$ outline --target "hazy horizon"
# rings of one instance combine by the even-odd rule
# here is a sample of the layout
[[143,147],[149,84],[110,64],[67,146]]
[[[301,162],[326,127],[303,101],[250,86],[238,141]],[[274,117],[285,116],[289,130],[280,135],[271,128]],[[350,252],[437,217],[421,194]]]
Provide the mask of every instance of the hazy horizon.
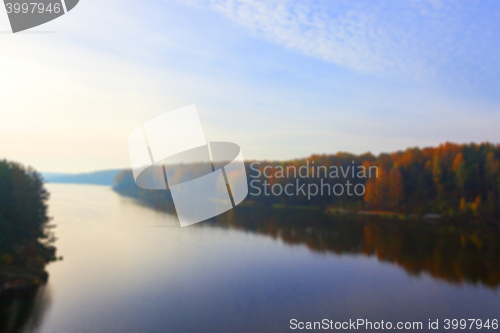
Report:
[[[42,170],[36,170],[43,174],[62,175],[72,175],[85,174],[104,171],[121,170],[131,169],[130,165],[122,167],[115,167],[111,168],[90,170],[75,172],[65,172],[63,171],[59,172],[55,172],[51,170],[46,171]],[[313,155],[324,155],[322,154],[330,155],[334,155],[342,153],[352,153],[347,151],[340,151],[332,153],[312,153],[306,156],[287,159],[245,159],[245,162],[258,161],[263,161],[284,162],[288,161],[301,159],[305,159]],[[393,153],[397,151],[383,151],[376,154],[369,151],[359,154],[354,155],[372,154],[375,156],[386,153]],[[398,151],[402,151],[413,148],[424,148],[435,147],[450,141],[446,141],[432,146],[419,147],[417,146],[412,147],[408,147],[404,149]],[[500,142],[468,142],[464,143],[450,142],[456,144],[465,144],[472,143],[477,144],[486,143],[490,143],[494,145],[499,145]]]

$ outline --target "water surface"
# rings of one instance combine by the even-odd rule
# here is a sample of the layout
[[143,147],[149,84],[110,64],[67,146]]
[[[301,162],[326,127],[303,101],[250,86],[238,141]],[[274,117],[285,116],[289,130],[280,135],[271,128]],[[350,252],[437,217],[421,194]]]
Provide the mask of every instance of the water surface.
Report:
[[370,220],[350,220],[326,216],[321,211],[241,208],[229,212],[212,221],[181,229],[175,216],[154,210],[117,194],[108,187],[48,184],[51,193],[50,212],[56,225],[58,255],[64,256],[64,260],[47,266],[50,276],[48,284],[32,296],[37,306],[30,305],[31,319],[26,319],[25,329],[41,332],[288,332],[291,318],[301,321],[320,321],[325,318],[337,321],[362,318],[374,321],[421,321],[427,326],[428,319],[463,318],[500,319],[500,259],[498,230],[493,228],[485,230]]

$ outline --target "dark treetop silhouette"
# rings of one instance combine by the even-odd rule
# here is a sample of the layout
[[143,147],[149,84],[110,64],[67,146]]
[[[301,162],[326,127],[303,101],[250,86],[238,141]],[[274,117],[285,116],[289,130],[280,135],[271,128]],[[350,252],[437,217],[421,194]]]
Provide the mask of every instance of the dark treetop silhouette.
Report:
[[31,168],[26,168],[17,163],[0,160],[0,292],[13,284],[12,279],[23,280],[17,284],[23,285],[46,277],[44,270],[46,263],[56,259],[55,254],[56,250],[52,243],[56,240],[51,230],[53,226],[49,225],[50,219],[47,215],[47,201],[50,194],[45,190],[41,175]]

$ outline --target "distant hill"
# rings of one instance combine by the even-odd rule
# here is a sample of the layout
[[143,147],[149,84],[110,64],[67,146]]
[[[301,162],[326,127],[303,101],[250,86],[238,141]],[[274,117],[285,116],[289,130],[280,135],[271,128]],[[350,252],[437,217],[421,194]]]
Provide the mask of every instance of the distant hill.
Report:
[[114,184],[113,179],[124,169],[117,169],[115,170],[108,170],[98,171],[87,173],[74,174],[56,173],[42,173],[44,180],[48,183],[86,184],[108,186],[113,186]]

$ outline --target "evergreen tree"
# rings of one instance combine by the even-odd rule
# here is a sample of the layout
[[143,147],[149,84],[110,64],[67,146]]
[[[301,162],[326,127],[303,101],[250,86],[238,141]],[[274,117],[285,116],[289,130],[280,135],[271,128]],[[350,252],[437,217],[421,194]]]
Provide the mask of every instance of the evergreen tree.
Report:
[[47,262],[55,259],[55,249],[52,244],[56,240],[51,230],[53,226],[49,225],[50,219],[47,214],[47,202],[49,194],[44,187],[41,175],[31,168],[26,168],[17,163],[0,160],[0,262],[42,270]]

